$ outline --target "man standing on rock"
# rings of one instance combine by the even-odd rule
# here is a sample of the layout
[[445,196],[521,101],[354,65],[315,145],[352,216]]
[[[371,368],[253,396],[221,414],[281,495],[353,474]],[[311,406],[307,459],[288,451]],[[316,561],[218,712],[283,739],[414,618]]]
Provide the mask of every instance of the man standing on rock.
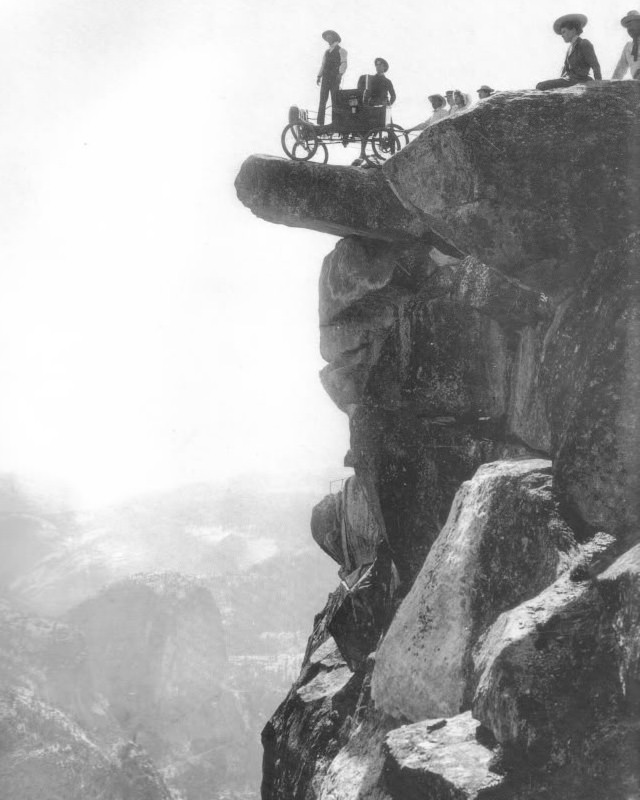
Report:
[[396,99],[396,94],[392,83],[385,75],[389,68],[389,63],[383,58],[379,57],[374,60],[376,75],[364,75],[359,78],[357,88],[363,93],[363,97],[365,104],[374,105],[385,105],[392,106]]
[[342,77],[347,67],[347,51],[340,46],[341,38],[338,33],[332,30],[325,30],[321,37],[329,44],[329,48],[325,51],[317,79],[317,83],[320,87],[320,98],[317,119],[317,125],[324,125],[326,104],[329,96],[333,107],[336,102],[336,93],[339,88]]
[[587,40],[581,38],[581,34],[588,20],[586,16],[581,14],[568,14],[557,19],[553,26],[554,32],[562,37],[569,46],[563,68],[561,78],[544,81],[537,84],[536,89],[545,90],[568,87],[581,83],[585,83],[592,80],[589,73],[593,69],[593,79],[602,80],[601,69],[592,44]]
[[621,21],[622,26],[626,28],[628,33],[632,40],[625,45],[620,59],[613,73],[612,80],[623,79],[628,70],[634,80],[640,80],[640,62],[639,53],[640,27],[640,12],[632,9]]

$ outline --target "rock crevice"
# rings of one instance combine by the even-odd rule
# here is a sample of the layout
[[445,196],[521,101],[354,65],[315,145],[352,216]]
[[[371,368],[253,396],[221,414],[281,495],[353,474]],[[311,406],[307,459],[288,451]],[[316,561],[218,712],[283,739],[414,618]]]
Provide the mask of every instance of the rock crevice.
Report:
[[414,797],[519,800],[627,800],[640,792],[637,752],[640,726],[640,597],[638,593],[640,516],[640,86],[636,81],[604,82],[553,92],[505,92],[427,130],[377,171],[292,163],[256,156],[245,162],[236,183],[240,199],[265,220],[344,236],[321,265],[319,309],[323,387],[350,420],[349,462],[355,473],[340,493],[323,499],[313,512],[312,533],[321,549],[339,564],[341,584],[317,618],[300,678],[265,730],[264,800],[406,800]]

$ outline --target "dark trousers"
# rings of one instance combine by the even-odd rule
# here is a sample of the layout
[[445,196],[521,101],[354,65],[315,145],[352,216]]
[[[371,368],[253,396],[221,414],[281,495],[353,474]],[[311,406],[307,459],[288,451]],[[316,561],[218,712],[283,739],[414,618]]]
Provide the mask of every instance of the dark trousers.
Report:
[[329,94],[331,97],[331,103],[334,107],[336,103],[336,93],[340,85],[341,75],[326,78],[323,76],[321,80],[320,93],[320,97],[317,118],[317,125],[324,125],[326,105]]
[[587,82],[592,79],[588,78],[581,80],[573,78],[559,78],[557,79],[553,79],[541,82],[536,85],[536,90],[548,90],[560,88],[564,88]]

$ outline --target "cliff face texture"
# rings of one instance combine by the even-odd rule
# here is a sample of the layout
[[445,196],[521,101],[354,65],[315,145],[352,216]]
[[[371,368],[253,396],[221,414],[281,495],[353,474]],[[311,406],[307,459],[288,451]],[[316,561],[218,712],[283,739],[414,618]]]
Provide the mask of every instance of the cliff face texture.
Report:
[[351,421],[347,462],[355,471],[340,493],[323,499],[314,510],[311,533],[323,551],[339,565],[340,585],[315,621],[302,673],[264,731],[263,800],[388,800],[484,798],[506,800],[628,800],[640,794],[640,83],[607,82],[555,92],[503,93],[429,129],[377,171],[290,162],[255,155],[244,163],[236,183],[240,201],[268,221],[344,235],[321,266],[319,307],[323,386]]

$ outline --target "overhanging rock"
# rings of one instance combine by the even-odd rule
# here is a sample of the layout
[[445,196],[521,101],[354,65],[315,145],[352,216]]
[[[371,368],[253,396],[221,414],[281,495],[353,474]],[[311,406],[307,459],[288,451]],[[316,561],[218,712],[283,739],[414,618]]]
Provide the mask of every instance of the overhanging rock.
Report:
[[389,241],[431,238],[431,231],[422,214],[417,211],[407,210],[398,199],[380,171],[291,161],[275,157],[254,155],[244,162],[235,182],[238,198],[257,216],[267,221],[294,227],[302,227],[339,236],[356,234]]

